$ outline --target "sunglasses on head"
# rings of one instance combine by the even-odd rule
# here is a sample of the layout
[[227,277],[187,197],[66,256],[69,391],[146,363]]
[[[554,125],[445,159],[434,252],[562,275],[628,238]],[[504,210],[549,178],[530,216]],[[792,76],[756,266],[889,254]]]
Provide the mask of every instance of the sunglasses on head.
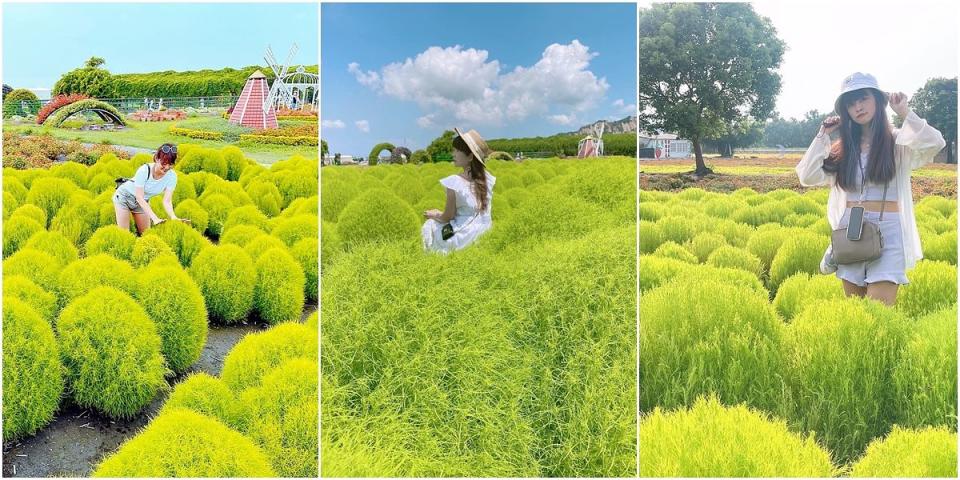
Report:
[[177,151],[177,147],[172,145],[163,145],[160,147],[160,151],[165,154],[172,154],[176,155]]

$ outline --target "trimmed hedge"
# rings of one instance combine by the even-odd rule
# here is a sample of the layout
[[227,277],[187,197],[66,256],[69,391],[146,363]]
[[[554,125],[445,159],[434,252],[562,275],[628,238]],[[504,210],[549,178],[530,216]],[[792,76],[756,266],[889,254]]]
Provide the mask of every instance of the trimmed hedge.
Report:
[[239,246],[227,244],[207,247],[200,252],[194,260],[189,270],[190,275],[195,280],[203,295],[211,320],[224,323],[235,323],[244,320],[253,307],[255,286],[257,281],[256,270],[249,256]]
[[273,248],[264,252],[256,262],[256,280],[253,297],[253,308],[261,318],[271,324],[299,320],[303,309],[305,280],[301,265],[290,255],[286,249]]
[[223,139],[224,133],[222,132],[177,127],[176,124],[172,124],[168,130],[169,133],[173,135],[183,136],[196,139],[212,140],[219,141]]

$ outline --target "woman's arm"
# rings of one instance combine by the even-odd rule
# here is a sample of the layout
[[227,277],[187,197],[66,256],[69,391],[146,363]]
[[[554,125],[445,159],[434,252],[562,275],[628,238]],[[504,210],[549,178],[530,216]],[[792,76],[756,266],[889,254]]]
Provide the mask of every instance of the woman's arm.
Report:
[[161,219],[155,214],[150,205],[144,198],[144,188],[141,186],[135,186],[135,198],[138,204],[144,211],[148,216],[153,224],[157,224],[161,222]]
[[429,217],[441,223],[447,223],[455,217],[456,213],[456,194],[452,189],[446,188],[446,203],[444,211],[442,213],[436,214],[435,212],[431,215]]
[[830,177],[827,173],[823,171],[823,162],[829,156],[830,148],[830,141],[829,134],[821,127],[821,131],[815,138],[804,154],[802,159],[795,169],[797,173],[799,181],[802,186],[809,187],[826,185],[830,184]]
[[942,134],[910,109],[906,114],[902,116],[904,120],[895,142],[899,146],[903,146],[910,150],[909,163],[911,169],[919,168],[928,163],[932,162],[937,154],[946,144]]
[[172,203],[173,189],[169,188],[164,191],[163,206],[168,216],[172,220],[180,220],[175,213]]

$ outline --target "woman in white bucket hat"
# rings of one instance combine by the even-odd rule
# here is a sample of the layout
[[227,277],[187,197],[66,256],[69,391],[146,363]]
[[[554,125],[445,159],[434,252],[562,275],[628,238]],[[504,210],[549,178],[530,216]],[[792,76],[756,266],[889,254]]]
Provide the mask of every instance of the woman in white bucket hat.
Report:
[[[903,92],[886,93],[880,89],[873,75],[857,72],[844,79],[835,106],[835,115],[824,120],[819,132],[795,169],[802,186],[831,186],[827,207],[828,221],[834,230],[848,227],[852,207],[863,206],[865,221],[879,226],[883,241],[879,259],[839,265],[833,260],[832,249],[828,248],[821,263],[821,271],[826,274],[836,272],[847,296],[869,297],[889,305],[894,305],[899,286],[908,283],[906,273],[923,257],[915,219],[911,186],[911,171],[930,162],[945,145],[942,134],[916,115],[907,105],[907,97]],[[888,119],[885,109],[888,104],[903,121],[902,129],[894,129]],[[839,132],[838,140],[831,143],[830,133]]]
[[463,169],[460,173],[443,178],[439,181],[446,188],[446,203],[443,211],[432,209],[423,213],[427,219],[422,228],[422,239],[425,250],[443,253],[461,249],[472,243],[492,226],[491,208],[493,188],[497,179],[486,170],[485,157],[491,153],[485,142],[474,129],[464,133],[455,127],[456,136],[453,140],[453,164]]

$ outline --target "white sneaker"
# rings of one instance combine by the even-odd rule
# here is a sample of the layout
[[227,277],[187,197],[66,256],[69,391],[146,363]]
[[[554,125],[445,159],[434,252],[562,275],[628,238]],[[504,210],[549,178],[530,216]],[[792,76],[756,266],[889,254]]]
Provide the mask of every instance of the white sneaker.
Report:
[[834,261],[832,254],[832,246],[828,246],[820,263],[819,267],[822,274],[830,274],[834,273],[838,270],[838,266]]

